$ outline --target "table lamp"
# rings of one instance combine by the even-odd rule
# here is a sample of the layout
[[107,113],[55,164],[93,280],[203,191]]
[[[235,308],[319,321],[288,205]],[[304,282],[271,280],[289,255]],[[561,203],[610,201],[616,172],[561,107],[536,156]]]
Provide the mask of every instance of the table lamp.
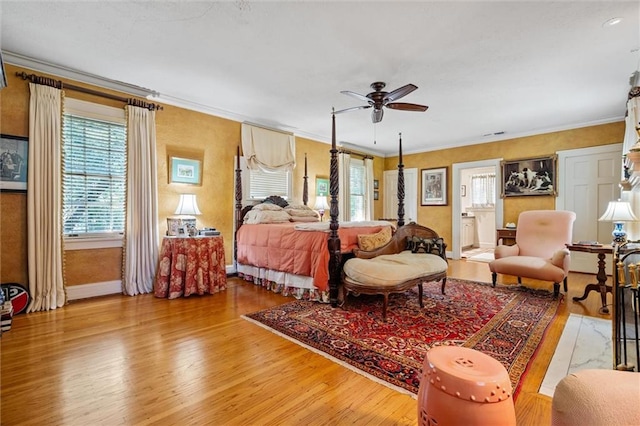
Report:
[[610,201],[604,214],[599,219],[599,221],[610,221],[614,223],[614,228],[612,233],[613,239],[612,244],[624,244],[627,240],[627,235],[623,226],[624,222],[637,221],[638,219],[634,214],[629,203],[629,202],[617,200],[618,201]]
[[323,217],[325,210],[329,209],[326,196],[316,196],[316,201],[314,206],[314,210],[318,211],[318,212],[320,216],[320,221],[323,221]]
[[180,194],[180,200],[174,214],[179,215],[180,225],[182,226],[186,226],[185,233],[187,233],[191,236],[195,236],[197,234],[196,221],[195,215],[200,215],[201,213],[198,207],[195,194]]

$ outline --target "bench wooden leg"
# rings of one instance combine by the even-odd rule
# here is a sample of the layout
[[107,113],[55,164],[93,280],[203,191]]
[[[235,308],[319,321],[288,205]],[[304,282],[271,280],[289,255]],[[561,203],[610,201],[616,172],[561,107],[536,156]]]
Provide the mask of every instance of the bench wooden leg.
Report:
[[423,285],[424,284],[420,283],[418,285],[419,304],[422,309],[424,307],[423,302]]
[[444,296],[445,292],[446,278],[446,277],[442,279],[441,292]]

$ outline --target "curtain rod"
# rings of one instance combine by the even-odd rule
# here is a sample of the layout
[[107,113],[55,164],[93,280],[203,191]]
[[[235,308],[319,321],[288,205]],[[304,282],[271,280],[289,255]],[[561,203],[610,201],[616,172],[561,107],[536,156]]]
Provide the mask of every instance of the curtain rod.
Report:
[[354,155],[362,157],[364,159],[373,159],[375,158],[371,155],[363,154],[356,152],[348,150],[348,149],[341,148],[337,151],[340,153],[343,153],[351,155]]
[[145,108],[151,110],[163,110],[163,106],[156,104],[147,102],[143,100],[134,98],[127,98],[99,91],[62,82],[62,81],[23,72],[16,72],[16,76],[20,77],[24,80],[28,80],[33,83],[44,85],[60,89],[66,89],[89,94],[122,102],[129,105]]

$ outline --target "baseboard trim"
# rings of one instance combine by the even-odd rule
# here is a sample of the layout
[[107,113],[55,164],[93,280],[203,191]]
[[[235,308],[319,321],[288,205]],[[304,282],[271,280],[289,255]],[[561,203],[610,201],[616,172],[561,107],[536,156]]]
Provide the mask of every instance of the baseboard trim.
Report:
[[[122,281],[120,280],[103,282],[69,286],[66,287],[67,297],[68,300],[75,300],[114,294],[122,294]],[[235,265],[226,265],[225,270],[227,275],[232,275],[236,273]]]
[[122,280],[114,280],[105,282],[68,286],[66,288],[67,298],[69,301],[113,294],[122,294]]

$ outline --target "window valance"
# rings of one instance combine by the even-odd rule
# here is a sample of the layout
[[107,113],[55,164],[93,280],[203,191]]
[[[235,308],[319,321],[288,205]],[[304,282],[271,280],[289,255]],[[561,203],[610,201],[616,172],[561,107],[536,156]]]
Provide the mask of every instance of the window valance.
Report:
[[295,166],[295,138],[292,134],[275,131],[252,125],[243,122],[242,127],[242,142],[243,154],[247,162],[247,166],[251,169],[260,169],[266,171],[273,171],[292,170]]

